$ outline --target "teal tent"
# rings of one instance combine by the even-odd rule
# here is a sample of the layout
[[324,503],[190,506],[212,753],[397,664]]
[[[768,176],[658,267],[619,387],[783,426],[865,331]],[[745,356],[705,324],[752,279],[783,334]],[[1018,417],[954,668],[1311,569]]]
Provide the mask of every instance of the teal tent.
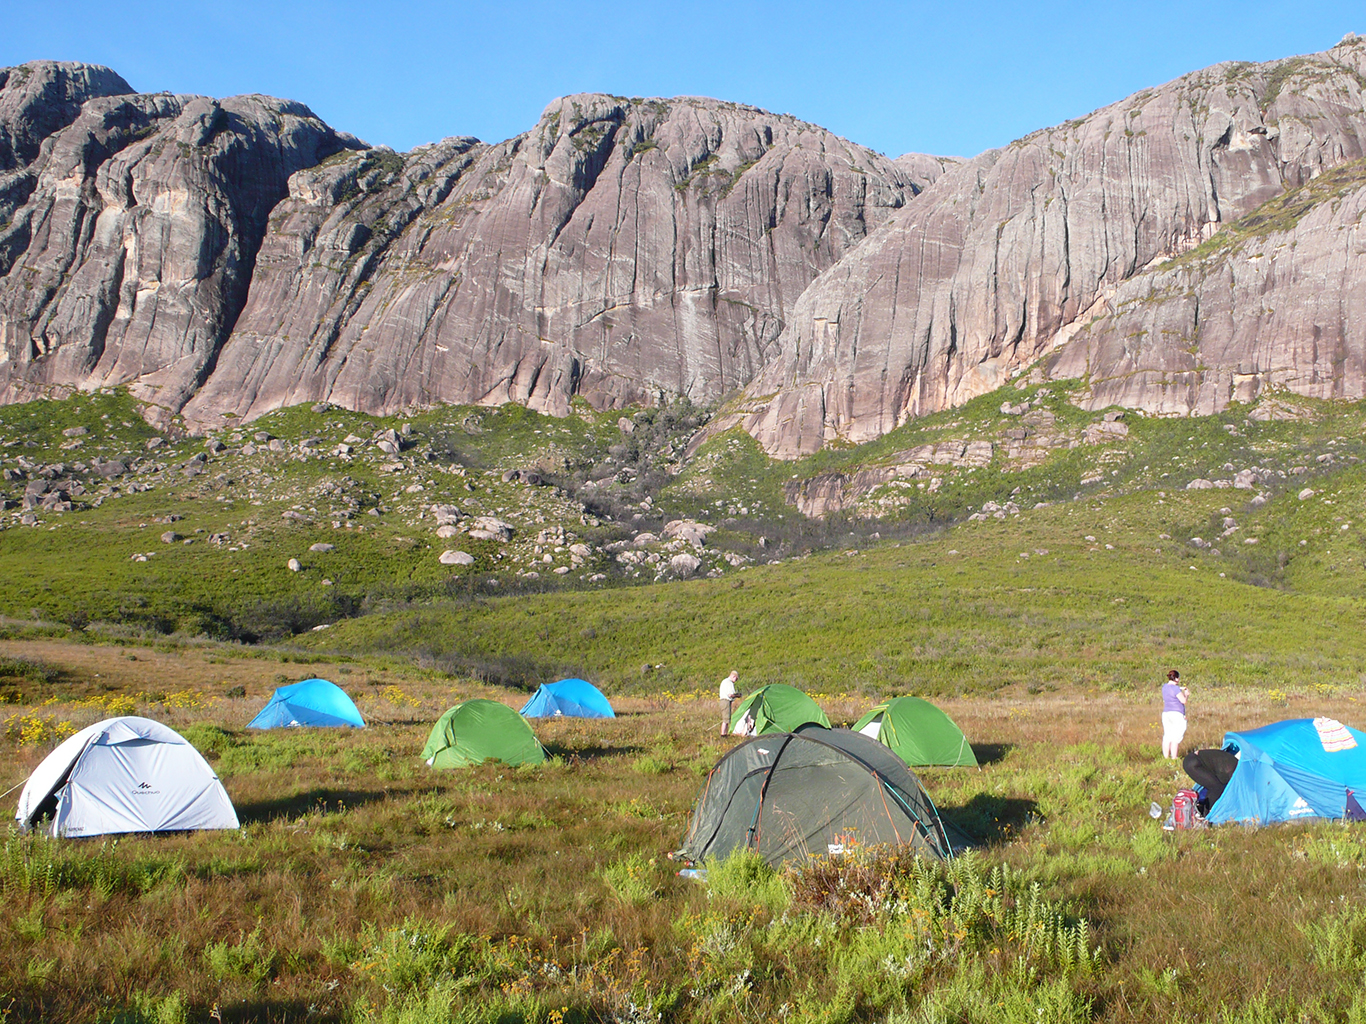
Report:
[[290,726],[333,727],[364,727],[365,723],[351,698],[339,687],[327,680],[314,678],[277,689],[261,712],[248,724],[248,728],[267,729]]
[[1211,825],[1231,821],[1255,824],[1313,818],[1337,819],[1361,815],[1361,800],[1366,797],[1366,735],[1331,718],[1285,720],[1244,732],[1226,732],[1223,748],[1237,753],[1239,760],[1230,780],[1207,816]]
[[615,712],[605,696],[593,684],[581,679],[569,678],[540,686],[534,695],[521,709],[520,713],[526,717],[554,717],[559,716],[597,718],[615,718]]

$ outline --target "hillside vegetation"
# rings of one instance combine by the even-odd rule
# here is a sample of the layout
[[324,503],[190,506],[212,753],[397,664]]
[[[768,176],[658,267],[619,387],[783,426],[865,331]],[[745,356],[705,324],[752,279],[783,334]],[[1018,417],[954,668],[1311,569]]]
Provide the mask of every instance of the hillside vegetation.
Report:
[[[738,430],[715,435],[689,451],[709,413],[684,404],[619,417],[581,408],[559,420],[520,409],[442,408],[407,420],[379,420],[325,406],[289,409],[204,439],[155,434],[125,395],[110,393],[0,408],[0,575],[0,614],[87,629],[272,642],[375,610],[451,606],[441,613],[487,617],[485,600],[504,595],[604,592],[603,597],[568,602],[585,615],[646,598],[605,593],[629,585],[692,579],[675,600],[741,583],[730,597],[740,615],[768,580],[803,580],[831,562],[791,563],[814,553],[858,549],[862,579],[903,590],[1005,586],[1090,587],[1096,565],[1107,559],[1149,572],[1159,592],[1164,571],[1199,569],[1229,581],[1336,599],[1361,594],[1366,580],[1354,511],[1361,495],[1362,411],[1357,405],[1271,401],[1209,419],[1103,418],[1073,408],[1065,391],[1023,381],[949,413],[913,422],[865,447],[824,451],[798,463],[773,462]],[[641,659],[680,667],[677,654],[641,650]],[[837,586],[838,600],[867,607],[866,595]],[[559,639],[552,650],[572,661],[585,656]],[[881,656],[902,658],[880,637]]]

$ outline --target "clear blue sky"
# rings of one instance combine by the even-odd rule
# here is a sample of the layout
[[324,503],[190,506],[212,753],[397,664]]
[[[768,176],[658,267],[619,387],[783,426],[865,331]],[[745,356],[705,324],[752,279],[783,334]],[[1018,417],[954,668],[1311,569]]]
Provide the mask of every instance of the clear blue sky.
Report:
[[530,128],[547,102],[558,96],[588,90],[635,96],[707,95],[790,113],[892,156],[911,151],[968,156],[1220,60],[1264,60],[1330,48],[1349,30],[1366,34],[1366,5],[1357,2],[1054,2],[910,3],[676,0],[627,3],[508,0],[444,3],[407,0],[302,4],[253,0],[111,3],[7,1],[0,47],[0,67],[42,57],[106,64],[140,90],[230,95],[255,91],[300,100],[335,127],[400,150],[453,134],[498,141]]

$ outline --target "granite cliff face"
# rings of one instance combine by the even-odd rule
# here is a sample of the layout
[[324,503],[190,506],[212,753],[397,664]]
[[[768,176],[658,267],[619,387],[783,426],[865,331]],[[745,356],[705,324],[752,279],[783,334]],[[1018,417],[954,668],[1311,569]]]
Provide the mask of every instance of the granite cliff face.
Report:
[[1328,53],[1262,65],[1226,64],[1203,70],[952,168],[802,295],[773,358],[749,388],[750,401],[739,418],[771,453],[791,458],[833,440],[868,441],[914,416],[952,406],[998,386],[1023,366],[1057,349],[1048,365],[1056,376],[1090,375],[1094,408],[1116,402],[1160,412],[1212,411],[1267,384],[1281,384],[1303,393],[1361,395],[1365,339],[1353,287],[1362,274],[1351,211],[1331,203],[1284,231],[1290,216],[1262,226],[1252,244],[1218,248],[1214,256],[1165,271],[1159,267],[1270,201],[1364,155],[1366,41],[1350,36]]
[[405,155],[364,153],[297,174],[274,216],[245,309],[207,384],[185,410],[191,420],[211,424],[224,412],[247,417],[284,405],[319,399],[378,413],[439,402],[519,403],[561,415],[575,394],[604,409],[678,394],[709,401],[746,384],[764,363],[801,291],[911,197],[926,177],[792,118],[708,99],[638,100],[583,94],[551,103],[532,132],[493,146],[455,138]]
[[1352,35],[1327,53],[1258,65],[1220,64],[967,161],[910,154],[893,161],[790,117],[710,99],[645,100],[586,94],[554,101],[531,131],[495,145],[457,137],[404,154],[368,147],[287,100],[137,94],[109,69],[41,61],[0,71],[0,401],[127,384],[155,420],[208,428],[298,402],[326,401],[375,414],[449,402],[518,402],[558,415],[578,396],[603,409],[683,395],[708,402],[746,389],[715,428],[741,422],[772,454],[792,458],[834,440],[859,442],[992,389],[1042,358],[1040,375],[1087,378],[1083,403],[1178,414],[1211,412],[1273,386],[1312,396],[1366,397],[1365,244],[1358,221],[1366,199],[1366,42]]
[[[254,261],[272,209],[287,193],[288,176],[356,142],[334,132],[300,104],[253,96],[217,101],[200,97],[130,94],[123,80],[104,69],[46,63],[8,70],[0,102],[15,168],[7,173],[0,224],[0,400],[19,401],[59,389],[126,384],[164,415],[180,409],[207,376],[247,297]],[[37,125],[49,131],[35,152],[32,142]]]
[[934,160],[908,168],[790,117],[706,99],[636,100],[586,94],[553,102],[532,131],[495,146],[457,137],[404,155],[369,148],[329,128],[299,104],[256,96],[227,99],[134,94],[112,71],[76,65],[34,64],[0,73],[0,160],[4,231],[0,235],[0,399],[13,402],[56,390],[126,384],[163,420],[181,411],[193,423],[212,425],[301,401],[324,400],[375,413],[440,402],[517,402],[561,414],[576,394],[603,408],[683,394],[704,402],[740,388],[761,368],[800,292],[941,171]]

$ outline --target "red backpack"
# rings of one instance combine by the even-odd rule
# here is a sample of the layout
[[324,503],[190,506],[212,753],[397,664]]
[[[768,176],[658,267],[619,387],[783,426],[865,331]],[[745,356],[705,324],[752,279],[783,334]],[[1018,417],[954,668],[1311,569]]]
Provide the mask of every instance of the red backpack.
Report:
[[1196,820],[1198,796],[1193,789],[1180,789],[1175,795],[1173,803],[1173,817],[1175,830],[1183,830],[1195,827]]

